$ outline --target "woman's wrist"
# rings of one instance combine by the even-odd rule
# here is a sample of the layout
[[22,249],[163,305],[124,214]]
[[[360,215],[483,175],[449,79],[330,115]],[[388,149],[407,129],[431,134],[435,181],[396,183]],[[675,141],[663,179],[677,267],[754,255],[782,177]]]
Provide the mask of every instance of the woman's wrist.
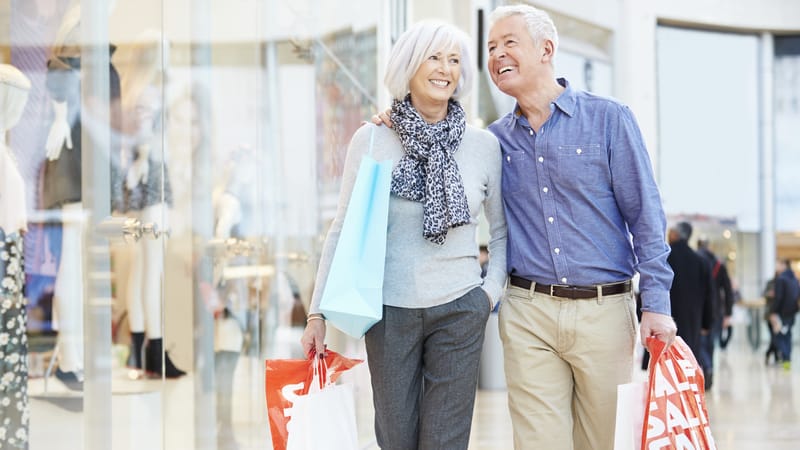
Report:
[[313,320],[318,320],[325,321],[326,319],[323,313],[312,313],[307,315],[307,323]]

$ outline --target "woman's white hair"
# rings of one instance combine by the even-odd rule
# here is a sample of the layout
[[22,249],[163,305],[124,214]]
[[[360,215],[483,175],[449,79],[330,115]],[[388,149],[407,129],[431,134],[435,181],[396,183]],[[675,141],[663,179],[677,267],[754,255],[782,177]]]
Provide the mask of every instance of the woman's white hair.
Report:
[[439,51],[457,47],[460,53],[460,77],[453,95],[454,99],[458,100],[469,93],[475,76],[475,70],[470,49],[471,43],[469,36],[455,26],[437,21],[421,21],[412,26],[399,37],[392,49],[388,59],[384,81],[385,85],[394,99],[403,99],[408,92],[411,79],[424,61],[433,54]]
[[526,24],[528,32],[534,43],[538,44],[546,40],[551,40],[554,45],[554,54],[558,47],[559,41],[557,30],[550,16],[544,11],[529,5],[517,4],[497,7],[489,16],[489,26],[490,28],[498,21],[505,18],[516,15],[522,16]]

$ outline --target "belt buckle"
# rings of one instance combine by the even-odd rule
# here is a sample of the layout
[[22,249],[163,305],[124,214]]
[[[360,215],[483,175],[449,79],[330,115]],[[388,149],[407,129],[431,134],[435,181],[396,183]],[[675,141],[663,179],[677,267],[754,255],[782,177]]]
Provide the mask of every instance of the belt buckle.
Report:
[[558,284],[551,284],[550,287],[550,295],[551,297],[555,296],[554,291],[557,289],[565,289],[569,290],[570,289],[570,285]]

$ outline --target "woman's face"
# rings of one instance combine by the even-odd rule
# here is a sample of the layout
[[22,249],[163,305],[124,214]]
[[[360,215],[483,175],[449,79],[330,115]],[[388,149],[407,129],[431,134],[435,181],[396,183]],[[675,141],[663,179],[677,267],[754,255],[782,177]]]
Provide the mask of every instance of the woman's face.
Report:
[[461,56],[458,47],[442,48],[435,51],[424,60],[412,78],[409,84],[412,102],[416,108],[446,105],[457,87],[461,73]]

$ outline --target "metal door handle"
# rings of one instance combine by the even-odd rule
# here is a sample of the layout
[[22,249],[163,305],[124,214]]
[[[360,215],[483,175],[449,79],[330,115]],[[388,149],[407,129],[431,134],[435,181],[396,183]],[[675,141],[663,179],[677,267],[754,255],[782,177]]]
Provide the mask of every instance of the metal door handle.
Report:
[[210,240],[208,245],[212,252],[218,255],[226,258],[230,258],[238,256],[250,256],[260,250],[255,244],[245,240],[231,237],[225,239],[219,238]]
[[111,240],[123,239],[125,242],[132,243],[136,242],[144,236],[148,236],[154,240],[162,236],[169,236],[169,229],[159,230],[157,224],[153,222],[146,223],[142,223],[139,219],[127,217],[119,217],[109,216],[99,224],[96,229],[97,233]]

